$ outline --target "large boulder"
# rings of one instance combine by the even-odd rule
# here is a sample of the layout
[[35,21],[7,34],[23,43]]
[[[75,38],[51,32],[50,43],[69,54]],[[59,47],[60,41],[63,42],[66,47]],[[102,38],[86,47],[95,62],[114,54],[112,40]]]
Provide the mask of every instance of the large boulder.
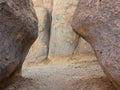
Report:
[[42,60],[47,59],[49,47],[49,41],[50,35],[49,37],[50,33],[50,27],[51,23],[50,25],[50,20],[48,12],[48,10],[44,8],[39,7],[35,7],[35,9],[38,19],[38,32],[39,30],[38,34],[38,38],[37,39],[30,49],[28,54],[26,58],[26,62],[27,60],[26,64],[29,63],[33,63],[37,61],[37,62],[41,62]]
[[38,24],[37,20],[33,7],[31,0],[1,0],[0,3],[0,82],[4,81],[10,77],[12,74],[12,76],[19,72],[21,69],[22,65],[30,47],[37,37],[37,31],[38,27],[37,22]]
[[90,43],[94,50],[101,66],[103,70],[110,80],[111,80],[118,90],[120,90],[120,0],[115,0],[117,1],[111,0],[80,0],[72,22],[72,26],[74,30]]

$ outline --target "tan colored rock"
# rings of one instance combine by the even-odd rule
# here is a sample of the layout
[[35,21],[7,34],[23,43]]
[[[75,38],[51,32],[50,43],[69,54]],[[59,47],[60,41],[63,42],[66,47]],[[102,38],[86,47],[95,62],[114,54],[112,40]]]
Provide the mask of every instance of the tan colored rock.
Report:
[[[71,25],[71,21],[79,0],[74,0],[76,1],[70,0],[33,0],[35,7],[43,7],[47,9],[50,13],[49,14],[50,18],[49,16],[51,23],[50,21],[51,27],[50,39],[49,43],[50,41],[49,50],[49,56],[48,54],[49,59],[56,58],[68,57],[72,57],[74,55],[84,54],[88,55],[89,52],[89,55],[94,52],[92,50],[90,46],[90,45],[83,40],[79,39],[79,35],[78,35],[72,30]],[[51,15],[51,11],[53,9],[52,13]],[[39,13],[37,10],[36,13]],[[42,48],[41,46],[41,50],[43,50]],[[52,21],[51,19],[52,16]],[[41,18],[40,16],[39,18]],[[85,47],[87,48],[84,48]],[[84,53],[85,52],[87,53]]]
[[89,55],[94,55],[94,52],[90,44],[82,38],[80,36],[78,45],[74,53],[74,55],[84,54]]
[[74,30],[88,41],[92,46],[95,52],[100,64],[102,68],[105,73],[115,86],[118,89],[116,90],[120,90],[120,0],[99,0],[80,0],[72,22],[72,26]]
[[[52,15],[52,21],[51,32],[50,39],[49,54],[49,58],[62,57],[72,57],[72,54],[73,56],[75,51],[75,54],[79,54],[84,53],[81,51],[84,51],[88,53],[92,53],[92,48],[91,50],[90,44],[89,46],[86,42],[85,44],[84,41],[85,40],[79,40],[79,36],[74,32],[71,26],[71,21],[79,0],[54,0],[54,3]],[[83,47],[79,47],[78,44],[81,44],[83,46],[82,44],[83,44],[83,42],[86,48],[85,50]]]
[[43,7],[43,3],[41,2],[44,0],[32,0],[34,5],[34,7]]
[[54,0],[54,3],[52,15],[52,21],[51,32],[50,39],[49,54],[49,58],[56,57],[65,57],[70,56],[72,55],[75,48],[78,42],[78,35],[73,31],[71,27],[71,23],[72,17],[74,13],[72,12],[74,12],[77,5],[78,0],[72,1],[74,0]]
[[37,12],[38,22],[38,30],[39,28],[38,37],[37,39],[30,49],[26,59],[27,64],[28,63],[33,63],[37,61],[38,62],[39,62],[47,58],[48,54],[49,42],[50,28],[50,24],[51,26],[50,21],[48,11],[47,9],[38,7],[35,7],[35,11]]
[[49,12],[51,12],[53,7],[53,0],[32,0],[34,4],[34,7],[38,7],[47,8]]

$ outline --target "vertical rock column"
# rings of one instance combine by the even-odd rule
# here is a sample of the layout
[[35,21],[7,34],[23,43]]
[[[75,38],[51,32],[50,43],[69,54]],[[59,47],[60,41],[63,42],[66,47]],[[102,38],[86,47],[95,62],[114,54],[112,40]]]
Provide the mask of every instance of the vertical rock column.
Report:
[[76,7],[78,0],[54,0],[53,8],[52,17],[52,23],[51,30],[50,39],[49,54],[49,60],[50,58],[59,57],[67,57],[72,55],[76,46],[78,42],[79,36],[73,31],[71,27],[71,23],[72,17]]
[[51,19],[52,5],[53,1],[52,3],[53,0],[32,0],[34,5],[34,8],[36,12],[38,20],[38,29],[39,27],[38,37],[37,39],[30,49],[28,55],[27,54],[25,65],[28,65],[32,63],[37,63],[42,61],[46,59],[47,59],[48,55],[49,47],[50,31],[51,23]]
[[37,39],[30,49],[26,59],[26,65],[28,62],[28,64],[37,62],[41,62],[43,60],[47,59],[49,47],[49,41],[50,35],[49,37],[50,33],[50,24],[51,26],[50,21],[49,14],[47,9],[39,7],[35,7],[36,12],[38,19],[38,25],[39,29],[37,30],[39,30],[38,34],[38,38]]

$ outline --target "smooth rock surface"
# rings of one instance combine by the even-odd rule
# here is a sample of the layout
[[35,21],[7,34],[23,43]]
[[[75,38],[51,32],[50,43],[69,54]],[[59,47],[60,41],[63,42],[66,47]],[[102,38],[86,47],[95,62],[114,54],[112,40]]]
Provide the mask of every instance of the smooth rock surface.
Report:
[[7,79],[12,75],[12,76],[20,71],[26,55],[31,45],[37,37],[37,30],[38,28],[37,23],[37,19],[34,11],[32,2],[29,0],[0,0],[0,82]]
[[89,43],[82,38],[80,36],[79,41],[79,42],[76,49],[74,53],[74,55],[86,54],[93,55],[94,53],[93,49],[92,48]]
[[50,36],[49,38],[50,32],[50,24],[51,26],[50,21],[48,11],[47,9],[39,7],[35,7],[36,12],[38,19],[38,30],[39,28],[38,37],[37,39],[30,49],[26,59],[29,63],[32,62],[30,63],[37,61],[41,61],[47,58],[48,54],[48,49],[49,51],[48,47],[49,49],[49,40]]
[[34,7],[39,7],[46,8],[51,14],[53,6],[53,1],[55,0],[32,0],[34,4]]
[[49,56],[48,56],[49,58],[56,57],[64,57],[71,56],[73,53],[78,42],[79,36],[73,31],[71,27],[71,23],[72,17],[74,13],[71,13],[75,11],[75,8],[77,4],[78,0],[72,1],[74,0],[54,0],[53,10],[52,15],[52,23],[51,30],[50,41],[49,52]]
[[[77,4],[79,0],[74,0],[76,1],[70,0],[54,0],[53,10],[52,15],[52,20],[51,33],[50,38],[49,55],[49,59],[52,59],[56,57],[58,58],[61,57],[73,57],[71,56],[76,55],[82,54],[91,53],[89,54],[93,53],[93,50],[92,50],[90,45],[78,35],[74,32],[71,26],[71,23],[73,15],[77,6]],[[85,52],[87,53],[84,53]]]
[[117,1],[111,0],[80,0],[72,22],[72,26],[75,31],[83,37],[91,44],[94,49],[94,50],[102,68],[107,76],[111,80],[118,90],[120,90],[120,0],[115,0]]

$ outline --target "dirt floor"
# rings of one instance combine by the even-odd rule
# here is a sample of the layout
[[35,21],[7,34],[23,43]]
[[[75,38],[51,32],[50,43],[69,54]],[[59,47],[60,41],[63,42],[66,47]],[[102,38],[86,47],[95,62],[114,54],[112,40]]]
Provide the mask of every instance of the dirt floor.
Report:
[[19,77],[14,79],[12,82],[12,84],[5,88],[7,89],[4,90],[115,90],[115,89],[109,80],[107,79],[98,63],[95,60],[93,63],[93,60],[91,64],[89,61],[89,64],[85,64],[85,62],[82,62],[82,64],[78,64],[72,63],[68,65],[40,65],[36,66],[36,65],[29,67],[24,67],[22,71],[23,75],[23,77]]

